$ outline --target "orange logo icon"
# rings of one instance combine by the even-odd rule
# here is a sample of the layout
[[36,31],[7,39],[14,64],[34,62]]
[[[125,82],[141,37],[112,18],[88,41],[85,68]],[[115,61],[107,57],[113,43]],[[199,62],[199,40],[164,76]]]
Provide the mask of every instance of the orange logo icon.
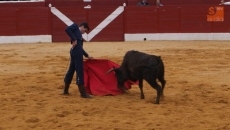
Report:
[[224,7],[220,6],[215,6],[217,7],[209,7],[207,17],[207,21],[209,22],[224,21]]

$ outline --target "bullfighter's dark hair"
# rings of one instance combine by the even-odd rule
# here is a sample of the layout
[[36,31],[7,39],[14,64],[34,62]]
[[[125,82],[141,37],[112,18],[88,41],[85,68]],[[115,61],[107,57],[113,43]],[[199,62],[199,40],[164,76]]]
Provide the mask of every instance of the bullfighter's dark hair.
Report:
[[89,26],[87,22],[82,22],[79,26],[79,27],[84,26],[84,28],[86,28],[89,32]]

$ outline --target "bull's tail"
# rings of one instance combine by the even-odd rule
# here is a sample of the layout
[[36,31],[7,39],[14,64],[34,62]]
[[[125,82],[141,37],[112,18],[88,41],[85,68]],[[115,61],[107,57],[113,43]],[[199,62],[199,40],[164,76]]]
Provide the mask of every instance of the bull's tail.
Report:
[[156,58],[158,62],[159,63],[155,66],[151,68],[158,68],[163,64],[162,60],[160,56],[156,56],[158,57]]

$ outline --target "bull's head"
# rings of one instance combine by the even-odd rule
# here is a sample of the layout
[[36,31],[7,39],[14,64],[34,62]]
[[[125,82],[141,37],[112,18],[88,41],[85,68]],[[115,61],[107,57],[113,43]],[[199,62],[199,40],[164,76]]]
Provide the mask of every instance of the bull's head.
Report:
[[124,85],[125,80],[123,76],[122,71],[118,68],[112,67],[114,68],[112,68],[105,73],[107,74],[113,71],[115,72],[115,76],[117,80],[117,84],[118,88],[124,92],[126,91],[126,89]]

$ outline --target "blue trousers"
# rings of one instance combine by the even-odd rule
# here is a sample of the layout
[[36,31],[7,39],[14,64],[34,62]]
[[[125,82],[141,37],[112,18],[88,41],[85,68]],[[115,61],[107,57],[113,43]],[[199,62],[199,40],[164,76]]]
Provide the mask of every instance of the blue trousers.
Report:
[[70,57],[71,57],[70,61],[69,68],[65,76],[64,81],[67,84],[71,84],[74,74],[75,70],[76,72],[76,84],[79,85],[84,85],[84,78],[83,63],[83,54],[78,52],[76,54],[72,48],[70,51]]

